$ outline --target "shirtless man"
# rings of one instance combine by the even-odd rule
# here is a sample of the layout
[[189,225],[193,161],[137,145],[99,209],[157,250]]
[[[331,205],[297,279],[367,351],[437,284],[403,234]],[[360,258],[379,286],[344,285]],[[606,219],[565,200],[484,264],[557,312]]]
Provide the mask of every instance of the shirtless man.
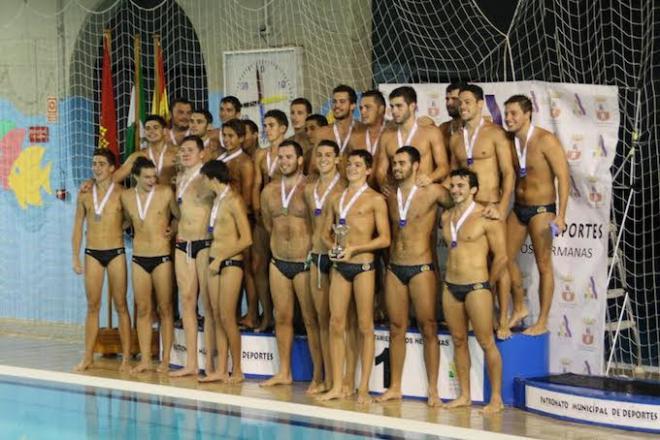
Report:
[[[443,236],[449,247],[445,283],[442,302],[445,318],[451,334],[454,346],[454,357],[460,389],[460,394],[458,398],[447,404],[447,408],[463,407],[471,405],[470,383],[470,363],[468,345],[468,318],[471,324],[478,342],[484,352],[491,388],[491,399],[484,409],[485,414],[500,412],[503,408],[501,392],[502,360],[493,336],[493,299],[489,287],[494,285],[506,267],[507,261],[505,244],[504,227],[502,221],[485,218],[485,208],[473,200],[480,187],[476,173],[464,168],[452,171],[449,182],[451,196],[455,206],[442,214]],[[493,254],[493,259],[489,266],[488,260],[489,252]]]
[[244,124],[245,130],[245,138],[242,147],[245,153],[253,160],[256,152],[259,148],[259,129],[256,123],[249,119],[244,119],[240,121]]
[[173,341],[173,310],[172,306],[173,286],[173,270],[171,253],[172,217],[179,217],[179,209],[170,185],[157,185],[156,166],[151,160],[144,157],[138,157],[133,164],[132,174],[137,182],[135,189],[122,192],[120,198],[123,209],[134,230],[132,265],[132,283],[137,309],[137,332],[141,356],[141,362],[131,370],[133,374],[151,370],[152,310],[152,292],[155,292],[160,320],[160,333],[162,344],[162,359],[157,371],[163,373],[168,371],[170,355]]
[[239,99],[234,96],[229,95],[222,98],[220,102],[220,110],[219,108],[220,118],[222,123],[232,119],[241,119],[241,113],[242,105]]
[[[332,110],[335,121],[332,125],[322,127],[316,132],[316,137],[319,141],[325,139],[335,141],[339,147],[341,160],[339,166],[340,173],[343,176],[346,163],[346,155],[357,145],[355,135],[357,130],[361,128],[361,124],[353,119],[353,114],[357,104],[357,95],[354,89],[346,85],[339,85],[333,89],[332,96]],[[314,166],[311,170],[315,172]]]
[[[355,144],[354,149],[365,149],[371,153],[374,158],[374,169],[378,169],[378,161],[379,157],[378,152],[382,134],[386,128],[385,116],[386,106],[385,100],[381,92],[377,90],[370,90],[363,93],[360,100],[360,108],[361,120],[363,127],[356,131]],[[370,176],[370,184],[373,188],[377,184],[375,173]]]
[[449,84],[446,88],[445,101],[446,105],[446,109],[451,119],[440,124],[439,127],[442,133],[444,144],[446,148],[448,160],[451,164],[451,157],[450,140],[453,133],[458,132],[462,129],[462,121],[459,109],[459,93],[461,89],[467,85],[465,82],[459,81]]
[[[226,151],[217,158],[227,165],[230,173],[232,189],[243,199],[245,208],[248,216],[253,219],[252,214],[252,203],[254,176],[254,164],[248,155],[244,153],[241,146],[245,138],[245,124],[236,118],[225,122],[222,127],[223,141]],[[252,329],[257,328],[258,320],[258,299],[254,279],[254,275],[249,269],[245,274],[245,282],[247,295],[248,310],[246,316],[240,322],[245,328]],[[251,268],[251,253],[248,247],[243,254],[245,267]]]
[[[240,294],[244,266],[243,253],[250,246],[252,239],[245,205],[242,198],[230,185],[231,177],[228,166],[223,161],[213,161],[205,163],[201,170],[205,185],[216,196],[209,220],[208,227],[213,236],[213,241],[209,252],[208,285],[211,307],[209,313],[213,313],[215,343],[213,347],[218,351],[218,363],[214,372],[206,375],[200,382],[222,381],[228,383],[241,383],[244,379],[241,367],[241,338],[235,312]],[[228,376],[228,345],[231,353],[232,363],[232,375]],[[210,348],[206,350],[209,355],[214,350]]]
[[185,367],[169,374],[174,377],[198,374],[197,351],[197,318],[196,311],[198,290],[202,298],[203,308],[205,312],[204,327],[205,345],[208,349],[205,370],[208,375],[213,372],[212,363],[213,331],[214,323],[207,289],[208,249],[212,241],[207,228],[214,194],[206,188],[200,175],[204,157],[203,141],[197,136],[192,135],[183,139],[180,149],[183,171],[178,177],[176,195],[181,213],[175,245],[175,271],[181,305],[183,325],[187,351]]
[[[168,145],[165,138],[165,132],[166,122],[161,116],[155,115],[147,115],[144,124],[147,143],[147,147],[134,152],[130,155],[118,170],[114,172],[112,178],[115,183],[122,183],[131,173],[132,168],[135,161],[138,157],[144,157],[149,159],[156,165],[156,169],[158,184],[165,185],[173,185],[175,180],[176,172],[175,163],[176,165],[177,147]],[[91,188],[93,181],[88,181],[80,188],[84,192],[88,192]]]
[[319,128],[327,126],[328,122],[325,116],[318,114],[312,114],[306,118],[305,125],[305,131],[310,141],[313,145],[317,145],[320,140],[318,137]]
[[[119,371],[127,371],[130,354],[130,319],[127,308],[126,297],[126,265],[123,234],[123,215],[119,198],[124,188],[112,181],[112,174],[115,170],[116,157],[109,149],[96,149],[93,154],[92,163],[92,171],[95,179],[91,191],[78,194],[72,237],[72,266],[76,274],[84,274],[87,303],[87,314],[85,324],[85,349],[83,358],[74,371],[84,371],[92,366],[94,349],[96,343],[99,326],[99,312],[101,303],[104,274],[108,274],[109,289],[115,309],[119,317],[119,331],[122,349],[122,360]],[[84,270],[79,257],[82,240],[84,223],[86,223],[86,241]]]
[[421,158],[416,184],[423,187],[432,183],[438,183],[443,181],[447,175],[449,167],[441,133],[438,128],[430,124],[419,124],[415,115],[417,108],[417,96],[415,90],[407,85],[394,89],[389,96],[390,106],[393,120],[396,125],[395,129],[387,130],[382,134],[379,152],[378,167],[376,171],[376,179],[384,195],[388,197],[392,191],[391,161],[398,149],[404,145],[413,146],[419,151]]
[[304,197],[303,152],[302,147],[294,141],[286,140],[278,146],[278,164],[282,177],[279,181],[274,181],[268,184],[261,195],[262,214],[265,227],[270,235],[270,243],[272,258],[269,271],[271,290],[275,312],[275,328],[280,364],[278,373],[270,379],[262,383],[262,387],[292,383],[291,370],[291,348],[293,341],[293,328],[292,324],[295,298],[299,301],[308,339],[308,343],[313,364],[313,379],[306,392],[314,394],[323,389],[322,360],[318,324],[309,287],[309,269],[306,260],[311,247],[311,226],[306,209]]
[[442,405],[438,395],[438,380],[439,354],[435,308],[437,294],[432,247],[431,239],[437,220],[438,204],[449,207],[451,203],[447,190],[439,184],[431,184],[421,188],[415,184],[421,158],[419,153],[414,147],[405,146],[399,149],[392,160],[392,172],[398,188],[388,198],[389,214],[393,232],[393,238],[390,250],[390,260],[386,277],[386,302],[390,325],[390,341],[391,383],[389,388],[377,401],[401,399],[401,382],[406,349],[405,344],[405,336],[408,326],[409,295],[412,300],[418,325],[424,339],[424,357],[428,383],[428,406]]
[[[332,363],[332,388],[326,393],[320,396],[320,400],[328,400],[347,397],[342,387],[342,379],[344,368],[344,341],[348,307],[353,296],[356,304],[361,350],[361,374],[357,399],[360,405],[371,401],[368,390],[368,385],[374,358],[374,330],[373,309],[375,281],[374,251],[390,246],[390,233],[386,203],[384,197],[369,187],[367,180],[372,168],[373,157],[367,150],[354,150],[349,153],[346,171],[349,186],[337,197],[333,199],[324,221],[323,239],[327,248],[332,249],[330,256],[333,263],[331,274],[330,301],[330,355]],[[344,226],[349,227],[344,249],[336,249],[332,231]]]
[[256,223],[253,233],[254,244],[251,250],[253,256],[251,269],[254,277],[257,293],[262,307],[263,315],[257,331],[262,332],[271,328],[273,324],[273,319],[271,297],[269,293],[268,256],[270,252],[270,238],[265,230],[261,213],[261,191],[270,181],[281,177],[278,165],[278,147],[284,140],[288,125],[288,121],[284,112],[277,110],[271,110],[265,113],[264,122],[264,127],[270,147],[256,150],[254,158],[254,167],[255,175],[253,188],[252,205],[256,219]]
[[345,185],[337,170],[337,166],[339,159],[339,147],[334,141],[322,140],[316,148],[314,159],[318,167],[319,178],[306,184],[304,195],[312,227],[312,236],[310,288],[320,329],[320,339],[324,370],[325,389],[329,389],[331,385],[331,368],[329,342],[329,321],[330,317],[329,302],[329,277],[331,265],[327,247],[323,241],[323,219],[329,208],[330,200],[337,194],[344,190]]
[[[555,234],[559,234],[566,229],[566,212],[569,190],[569,170],[564,150],[560,142],[552,133],[531,124],[532,103],[525,95],[514,95],[505,102],[505,120],[510,133],[514,136],[517,174],[513,212],[507,217],[507,251],[513,296],[513,313],[508,326],[514,327],[528,315],[524,303],[521,274],[517,262],[517,256],[520,248],[529,232],[534,248],[534,253],[540,277],[539,295],[540,301],[540,313],[538,321],[523,332],[529,335],[543,334],[548,331],[547,326],[554,288],[552,260],[552,237],[549,224],[554,223],[556,230]],[[555,178],[557,182],[559,207],[558,212],[556,206],[557,194],[555,187]]]
[[168,141],[172,146],[176,147],[180,146],[184,138],[190,135],[190,120],[193,110],[193,106],[191,102],[184,98],[175,98],[170,105],[170,112],[172,116],[171,127],[168,131]]
[[197,109],[192,112],[190,119],[190,134],[198,136],[203,140],[204,148],[205,152],[204,157],[204,161],[207,162],[216,158],[224,151],[224,149],[220,141],[210,136],[211,126],[213,121],[213,117],[209,111],[205,109]]
[[[475,201],[483,205],[489,218],[506,219],[515,180],[511,151],[510,141],[502,128],[485,120],[482,115],[483,107],[483,90],[478,86],[470,84],[461,89],[459,94],[461,119],[463,120],[463,128],[451,137],[452,169],[469,168],[477,174],[479,181],[479,190],[475,197]],[[506,269],[497,286],[499,307],[498,338],[503,339],[510,337],[508,312],[510,299],[510,280]]]
[[305,128],[306,119],[312,112],[312,105],[308,99],[300,97],[293,100],[290,105],[290,119],[294,134],[289,138],[297,142],[303,147],[304,155],[304,166],[305,174],[309,173],[310,166],[312,159],[312,151],[314,144],[312,144],[306,133]]

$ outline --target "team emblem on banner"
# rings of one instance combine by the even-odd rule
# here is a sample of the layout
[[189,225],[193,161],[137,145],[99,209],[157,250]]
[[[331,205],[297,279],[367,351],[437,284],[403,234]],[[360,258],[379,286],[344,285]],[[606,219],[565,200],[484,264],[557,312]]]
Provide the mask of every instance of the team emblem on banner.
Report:
[[596,96],[595,99],[596,112],[595,110],[596,117],[599,121],[603,122],[607,122],[611,119],[611,114],[607,107],[607,99],[602,96]]
[[438,117],[440,113],[439,100],[439,95],[436,93],[431,93],[429,96],[430,102],[429,106],[427,110],[428,115],[432,118],[434,118]]
[[575,305],[576,294],[572,288],[572,284],[573,278],[570,276],[566,276],[568,277],[562,278],[564,282],[563,288],[561,293],[561,297],[564,302],[571,305]]
[[589,190],[588,199],[590,204],[594,207],[601,207],[603,200],[603,196],[602,192],[599,187],[600,187],[597,177],[593,176],[588,176],[587,180],[589,183]]
[[582,144],[584,140],[584,137],[581,133],[572,135],[570,140],[571,146],[566,152],[566,157],[569,162],[574,162],[580,159],[582,154],[581,149]]
[[581,342],[585,347],[585,349],[593,349],[594,339],[593,325],[596,321],[590,317],[584,317],[583,320],[584,328],[583,332],[581,336]]

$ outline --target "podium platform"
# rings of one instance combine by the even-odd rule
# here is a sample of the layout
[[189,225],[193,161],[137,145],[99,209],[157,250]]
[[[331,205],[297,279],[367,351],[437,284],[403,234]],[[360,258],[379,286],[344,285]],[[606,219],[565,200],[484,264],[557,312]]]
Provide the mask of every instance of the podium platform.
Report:
[[[509,340],[496,342],[503,358],[502,394],[505,404],[514,405],[514,379],[519,378],[539,377],[548,375],[549,351],[549,334],[534,337],[515,333]],[[279,363],[276,341],[273,334],[245,332],[242,335],[242,369],[247,378],[263,378],[271,376],[277,372]],[[405,397],[425,399],[427,395],[427,384],[425,368],[423,360],[423,338],[417,330],[409,330],[406,335],[406,357],[403,370],[402,391]],[[438,331],[438,343],[440,347],[440,358],[438,389],[441,399],[452,399],[458,396],[458,385],[453,357],[453,344],[448,331]],[[390,384],[389,331],[385,328],[376,328],[375,357],[369,387],[373,393],[382,393]],[[484,355],[472,333],[468,341],[471,358],[471,368],[470,375],[472,401],[476,403],[489,401],[491,387],[487,377]],[[312,364],[306,336],[295,336],[292,351],[292,373],[294,381],[310,381],[312,376]],[[171,355],[171,367],[181,367],[185,363],[186,351],[183,329],[175,329],[174,343]],[[205,365],[206,351],[204,347],[203,334],[198,332],[198,365]],[[359,367],[356,373],[359,379]]]
[[660,434],[660,382],[570,374],[557,375],[520,379],[515,380],[515,406],[523,410],[555,418],[581,423],[592,424],[622,429],[655,433]]

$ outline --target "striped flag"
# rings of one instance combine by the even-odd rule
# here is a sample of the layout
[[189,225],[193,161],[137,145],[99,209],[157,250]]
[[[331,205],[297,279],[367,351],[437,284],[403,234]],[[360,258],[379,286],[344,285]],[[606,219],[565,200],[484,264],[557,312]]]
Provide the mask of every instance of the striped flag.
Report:
[[103,46],[102,74],[101,95],[101,107],[99,123],[99,130],[98,147],[111,149],[118,161],[119,153],[117,139],[117,134],[116,113],[112,77],[111,54],[111,35],[109,30],[104,31]]
[[159,35],[154,35],[154,53],[155,79],[151,110],[151,114],[156,114],[161,116],[169,123],[170,118],[169,109],[169,103],[167,93],[165,74],[162,50]]
[[141,141],[144,136],[144,128],[143,124],[146,116],[146,104],[141,61],[142,57],[141,50],[141,38],[137,34],[134,39],[134,65],[135,69],[128,116],[127,121],[127,130],[125,146],[123,154],[124,162],[134,151],[140,147]]

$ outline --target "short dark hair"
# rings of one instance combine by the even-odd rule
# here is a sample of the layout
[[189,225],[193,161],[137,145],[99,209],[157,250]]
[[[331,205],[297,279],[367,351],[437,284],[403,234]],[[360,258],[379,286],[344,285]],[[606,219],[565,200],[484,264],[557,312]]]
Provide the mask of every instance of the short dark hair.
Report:
[[421,156],[419,152],[415,147],[408,145],[399,148],[395,151],[395,155],[396,154],[404,153],[408,155],[411,162],[412,163],[420,163],[421,161]]
[[370,169],[373,165],[373,155],[368,151],[364,149],[356,149],[352,151],[348,154],[348,158],[355,156],[359,157],[363,159],[365,163],[365,166]]
[[279,125],[283,125],[288,128],[289,124],[288,119],[286,115],[283,111],[277,109],[273,109],[268,111],[267,111],[264,116],[264,120],[267,118],[271,118],[276,119]]
[[205,108],[200,108],[202,109],[196,109],[192,112],[195,113],[202,114],[205,118],[208,124],[212,124],[213,120],[213,117],[211,113]]
[[231,181],[231,177],[229,169],[227,165],[223,161],[217,160],[212,160],[205,163],[201,168],[200,173],[204,175],[210,179],[217,179],[220,183],[229,184]]
[[259,133],[259,130],[258,126],[255,122],[250,119],[244,119],[240,120],[244,126],[245,130],[249,127],[251,131],[255,133]]
[[182,97],[176,97],[171,101],[170,108],[170,112],[174,109],[177,104],[189,105],[191,107],[191,111],[193,109],[193,105],[191,101],[186,98]]
[[459,168],[454,170],[450,172],[450,177],[456,177],[454,176],[463,177],[468,177],[469,185],[470,188],[475,188],[479,189],[479,183],[477,174],[471,170],[466,168]]
[[293,147],[296,153],[297,158],[298,157],[303,157],[304,153],[304,151],[301,145],[297,142],[291,139],[286,139],[288,140],[284,140],[278,147],[278,151],[280,148],[287,147]]
[[361,99],[368,97],[374,98],[374,99],[379,106],[386,106],[386,103],[385,99],[383,95],[380,91],[376,89],[372,89],[364,92],[361,97]]
[[349,99],[350,103],[355,104],[357,101],[357,95],[355,91],[352,87],[349,86],[344,84],[340,84],[333,89],[332,94],[340,93],[344,92],[348,94]]
[[460,89],[460,93],[466,92],[470,92],[474,95],[477,100],[482,100],[484,99],[484,95],[483,90],[480,86],[473,84],[468,84],[466,85]]
[[240,101],[237,97],[230,95],[223,97],[220,102],[221,106],[224,103],[230,103],[234,108],[237,113],[240,113],[242,106],[241,102]]
[[389,97],[390,100],[397,97],[402,97],[406,103],[406,104],[417,103],[417,96],[416,92],[414,88],[410,86],[401,86],[396,88],[390,92]]
[[328,122],[326,117],[320,114],[311,114],[313,115],[309,115],[306,119],[306,123],[308,121],[313,121],[317,122],[319,126],[327,126]]
[[510,97],[504,102],[505,106],[510,104],[517,103],[519,104],[523,113],[530,113],[530,121],[532,116],[533,108],[532,102],[526,95],[518,94]]
[[194,135],[188,135],[183,138],[180,145],[182,145],[186,142],[188,141],[192,141],[196,143],[196,145],[200,152],[204,150],[204,143],[200,136]]
[[162,116],[155,114],[150,114],[145,117],[144,123],[146,126],[146,123],[150,121],[154,121],[158,122],[161,126],[161,127],[166,128],[167,124],[165,120]]
[[143,156],[138,156],[135,160],[131,169],[131,174],[139,177],[141,170],[147,168],[147,169],[151,168],[156,169],[156,165],[150,159]]
[[446,86],[446,93],[449,93],[455,90],[459,90],[459,91],[468,85],[469,84],[463,81],[455,81]]
[[338,145],[335,141],[327,139],[323,139],[318,143],[317,148],[324,147],[331,147],[334,151],[335,155],[338,156],[340,155],[340,150]]
[[308,114],[312,114],[312,106],[311,102],[307,99],[303,97],[300,97],[295,99],[291,102],[290,107],[294,105],[304,105]]
[[106,159],[110,165],[116,166],[117,164],[117,159],[115,154],[110,149],[106,148],[96,148],[93,153],[93,156],[101,156],[105,158],[107,158]]
[[222,129],[226,128],[224,127],[232,129],[235,132],[238,137],[244,137],[245,135],[245,125],[241,120],[234,118],[223,123],[222,128]]

